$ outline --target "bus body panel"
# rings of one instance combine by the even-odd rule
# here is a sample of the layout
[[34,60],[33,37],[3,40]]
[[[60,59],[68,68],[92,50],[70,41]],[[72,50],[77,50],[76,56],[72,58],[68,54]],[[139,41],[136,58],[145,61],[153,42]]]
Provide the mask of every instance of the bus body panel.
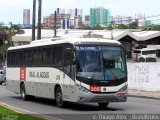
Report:
[[[9,90],[19,94],[20,92],[20,87],[21,83],[25,83],[26,94],[35,96],[40,97],[55,99],[55,86],[58,85],[61,87],[64,101],[77,102],[125,102],[127,99],[127,80],[124,82],[118,85],[112,86],[95,86],[87,84],[86,84],[82,81],[76,79],[76,67],[72,64],[76,64],[76,58],[72,58],[74,59],[70,66],[70,69],[67,69],[68,67],[64,65],[66,59],[64,59],[67,49],[70,51],[74,51],[74,54],[70,59],[76,55],[75,48],[68,49],[67,47],[69,43],[69,45],[75,47],[75,43],[81,44],[85,45],[85,44],[89,45],[90,43],[94,42],[95,46],[97,44],[99,45],[108,44],[111,46],[109,47],[115,46],[122,47],[120,43],[116,41],[110,40],[109,42],[108,40],[90,39],[83,40],[83,38],[78,40],[75,38],[74,40],[68,41],[63,40],[57,41],[52,41],[52,38],[51,40],[47,42],[45,41],[41,42],[37,41],[32,42],[30,45],[14,47],[9,48],[7,52],[11,54],[10,56],[10,60],[13,52],[14,53],[16,54],[20,51],[24,52],[26,50],[32,50],[29,52],[33,52],[35,48],[36,49],[40,49],[41,51],[45,49],[46,49],[48,45],[50,47],[52,51],[52,56],[53,54],[53,48],[56,46],[62,46],[63,48],[63,54],[64,54],[62,58],[64,63],[63,66],[55,66],[52,64],[48,66],[46,66],[42,64],[36,66],[32,65],[28,66],[26,65],[22,65],[23,67],[18,66],[17,64],[12,66],[7,66],[7,71],[6,86]],[[115,67],[120,68],[121,64],[117,62],[117,64],[115,64]],[[92,91],[92,87],[100,90],[98,92],[94,91]],[[125,87],[124,91],[120,91],[120,90]],[[69,70],[70,70],[71,75],[68,74]],[[11,64],[11,61],[7,62],[7,63]],[[7,58],[8,58],[9,54],[8,53]],[[40,53],[43,55],[43,52]],[[66,72],[65,70],[66,67]]]
[[[64,96],[68,96],[68,94],[72,94],[70,92],[71,82],[71,78],[64,73],[60,70],[55,68],[44,68],[34,67],[32,68],[26,68],[26,79],[24,80],[20,80],[20,68],[7,68],[8,73],[7,80],[7,85],[6,85],[8,89],[16,93],[20,93],[20,83],[23,82],[24,82],[26,89],[26,94],[30,95],[34,95],[34,96],[50,98],[54,99],[55,98],[54,93],[54,89],[56,84],[61,85]],[[17,71],[14,73],[13,75],[13,71]],[[72,82],[72,85],[74,85],[74,82]]]

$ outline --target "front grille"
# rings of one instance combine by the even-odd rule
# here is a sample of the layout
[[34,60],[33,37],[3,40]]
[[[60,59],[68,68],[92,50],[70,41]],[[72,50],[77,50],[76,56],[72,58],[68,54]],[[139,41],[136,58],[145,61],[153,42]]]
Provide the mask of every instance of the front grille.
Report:
[[116,97],[112,96],[97,96],[93,97],[90,101],[91,102],[114,102],[118,101]]

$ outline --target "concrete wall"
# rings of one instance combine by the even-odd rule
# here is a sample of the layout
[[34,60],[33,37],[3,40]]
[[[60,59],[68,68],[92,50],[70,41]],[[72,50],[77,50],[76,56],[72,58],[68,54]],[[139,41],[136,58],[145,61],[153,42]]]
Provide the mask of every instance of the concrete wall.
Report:
[[131,89],[135,89],[147,91],[160,91],[160,62],[157,62],[153,63],[129,63],[127,64],[128,68],[128,88]]

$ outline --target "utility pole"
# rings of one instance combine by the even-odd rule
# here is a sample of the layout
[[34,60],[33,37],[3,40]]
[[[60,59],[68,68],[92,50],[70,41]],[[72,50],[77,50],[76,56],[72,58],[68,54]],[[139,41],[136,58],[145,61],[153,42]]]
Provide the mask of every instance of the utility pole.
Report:
[[[5,45],[5,31],[3,26],[3,48]],[[5,64],[5,52],[3,52],[3,64]]]
[[41,39],[41,13],[42,9],[41,11],[42,5],[42,0],[38,0],[38,27],[37,36],[37,40]]
[[56,30],[57,24],[56,26],[57,22],[57,14],[55,10],[54,22],[55,23],[54,30],[54,37],[56,37]]
[[32,41],[36,40],[35,39],[35,29],[36,15],[36,0],[33,0],[33,9],[32,22]]
[[8,23],[10,24],[10,31],[9,29],[11,41],[12,43],[12,22]]

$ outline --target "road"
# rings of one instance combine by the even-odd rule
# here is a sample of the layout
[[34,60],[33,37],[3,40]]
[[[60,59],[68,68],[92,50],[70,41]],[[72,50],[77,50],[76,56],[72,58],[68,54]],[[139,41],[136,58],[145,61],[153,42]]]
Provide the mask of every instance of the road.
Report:
[[8,105],[14,107],[19,110],[24,111],[29,114],[38,114],[43,115],[51,119],[58,120],[104,120],[104,117],[106,120],[106,115],[105,117],[103,116],[102,118],[102,115],[121,114],[145,114],[149,113],[150,114],[158,114],[160,109],[160,102],[159,100],[151,99],[147,99],[132,97],[128,97],[128,101],[123,103],[110,103],[108,107],[104,110],[101,110],[98,106],[98,105],[94,103],[82,104],[68,103],[65,108],[57,108],[54,102],[51,100],[39,98],[29,101],[23,101],[20,99],[20,95],[15,94],[7,90],[5,86],[0,85],[0,102]]

